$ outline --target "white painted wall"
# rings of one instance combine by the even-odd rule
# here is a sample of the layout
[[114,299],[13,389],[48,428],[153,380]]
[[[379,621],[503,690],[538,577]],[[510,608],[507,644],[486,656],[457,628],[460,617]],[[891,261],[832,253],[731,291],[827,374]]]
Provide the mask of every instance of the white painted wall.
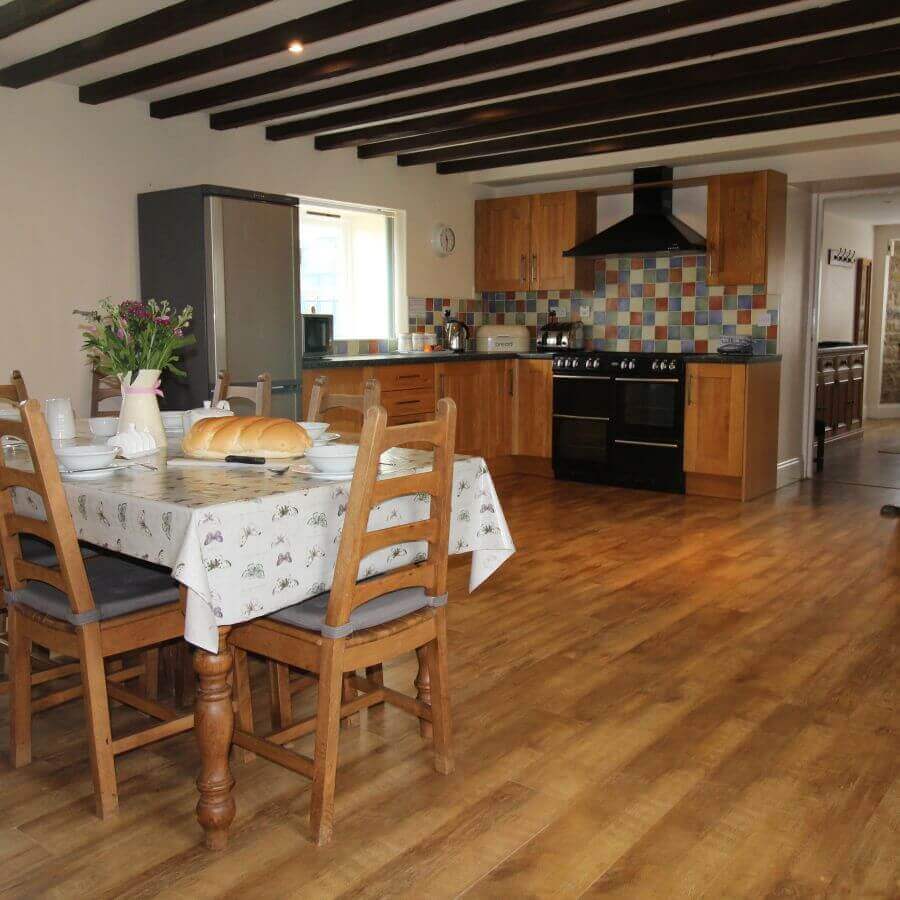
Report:
[[[91,306],[100,298],[138,296],[136,194],[145,191],[203,182],[265,191],[298,194],[405,209],[407,213],[407,289],[410,296],[471,297],[473,289],[473,199],[481,190],[460,177],[438,177],[430,167],[400,170],[391,159],[358,161],[353,150],[318,153],[309,138],[278,143],[265,142],[261,128],[213,133],[202,115],[164,121],[150,119],[145,103],[128,100],[97,107],[79,104],[73,87],[49,82],[20,91],[0,90],[0,198],[0,304],[4,325],[0,331],[0,378],[14,368],[22,368],[33,396],[71,395],[78,411],[86,411],[90,386],[71,309]],[[447,222],[457,231],[457,249],[449,258],[438,258],[430,248],[431,231],[436,222]]]
[[887,248],[890,240],[900,241],[900,224],[878,226],[874,227],[872,287],[869,324],[869,348],[865,392],[865,414],[874,418],[900,418],[900,410],[885,407],[880,401],[882,354],[885,308],[885,280]]
[[854,298],[856,279],[856,268],[828,264],[828,249],[845,248],[855,250],[857,257],[872,258],[873,228],[869,223],[841,216],[829,209],[826,202],[823,220],[821,267],[821,282],[818,339],[823,340],[853,341]]

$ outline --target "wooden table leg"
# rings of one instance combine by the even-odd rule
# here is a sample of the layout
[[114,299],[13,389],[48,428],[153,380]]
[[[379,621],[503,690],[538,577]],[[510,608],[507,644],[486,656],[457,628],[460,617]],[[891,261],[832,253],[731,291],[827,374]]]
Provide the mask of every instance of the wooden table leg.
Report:
[[218,654],[213,654],[199,648],[194,650],[194,666],[200,681],[195,700],[195,733],[201,757],[201,771],[196,783],[200,796],[196,809],[198,821],[205,832],[205,846],[211,850],[223,850],[227,845],[229,828],[235,816],[235,803],[232,793],[234,782],[229,765],[229,755],[234,727],[234,716],[230,678],[233,662],[231,650],[226,645],[228,628],[221,628],[219,637],[220,643]]
[[[431,705],[431,682],[426,647],[421,647],[416,650],[418,661],[418,672],[415,682],[417,690],[417,699],[427,705]],[[420,718],[419,723],[420,736],[429,741],[433,736],[433,727],[431,722]]]

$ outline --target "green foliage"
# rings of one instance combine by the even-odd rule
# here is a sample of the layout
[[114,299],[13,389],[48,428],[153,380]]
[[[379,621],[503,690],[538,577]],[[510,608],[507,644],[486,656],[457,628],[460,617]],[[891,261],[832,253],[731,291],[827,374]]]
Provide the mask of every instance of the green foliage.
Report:
[[98,309],[88,311],[74,310],[75,314],[87,320],[82,326],[84,338],[82,347],[94,369],[104,375],[126,376],[130,383],[140,369],[168,371],[181,376],[185,374],[176,364],[180,350],[196,342],[196,337],[184,333],[189,327],[193,312],[189,305],[176,315],[167,300],[127,301],[116,304],[108,298],[100,302]]

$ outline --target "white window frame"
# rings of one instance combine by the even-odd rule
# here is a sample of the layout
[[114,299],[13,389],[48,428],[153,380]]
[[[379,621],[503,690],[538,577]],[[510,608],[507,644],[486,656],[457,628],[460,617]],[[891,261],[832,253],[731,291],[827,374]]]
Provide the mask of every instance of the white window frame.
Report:
[[[393,284],[393,313],[388,340],[396,340],[398,334],[409,331],[409,306],[407,290],[406,253],[407,230],[405,210],[298,195],[293,195],[299,198],[302,216],[303,208],[308,207],[324,210],[366,212],[380,214],[393,220],[392,260]],[[343,339],[336,336],[337,341]]]

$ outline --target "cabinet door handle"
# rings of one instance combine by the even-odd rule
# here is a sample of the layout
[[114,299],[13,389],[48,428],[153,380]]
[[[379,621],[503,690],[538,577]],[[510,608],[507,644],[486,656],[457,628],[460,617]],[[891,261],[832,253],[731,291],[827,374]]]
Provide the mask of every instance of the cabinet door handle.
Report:
[[532,254],[531,276],[532,284],[532,288],[535,288],[537,283],[537,254]]
[[509,383],[508,388],[510,397],[515,397],[514,380],[514,373],[511,368],[509,372]]
[[445,396],[445,388],[444,381],[445,377],[442,373],[439,377],[439,399],[443,399]]
[[688,379],[687,402],[689,406],[693,404],[693,389],[694,375],[690,375]]
[[524,253],[520,257],[520,280],[524,285],[526,281],[526,257]]

